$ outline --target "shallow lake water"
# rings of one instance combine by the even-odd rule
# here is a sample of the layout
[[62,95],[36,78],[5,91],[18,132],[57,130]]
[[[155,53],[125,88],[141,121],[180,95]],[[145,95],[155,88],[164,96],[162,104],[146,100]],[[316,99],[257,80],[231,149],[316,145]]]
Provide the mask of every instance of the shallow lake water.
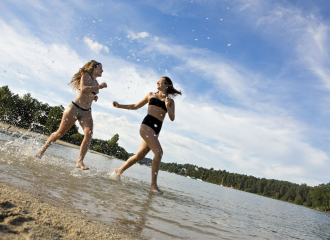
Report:
[[80,149],[77,149],[55,144],[48,149],[44,158],[40,159],[33,157],[44,142],[35,138],[29,138],[18,135],[8,135],[1,132],[0,137],[0,180],[37,191],[43,191],[52,197],[60,199],[75,207],[88,216],[111,226],[133,234],[136,238],[165,239],[330,239],[330,214],[324,213],[300,206],[208,183],[161,171],[159,173],[158,182],[160,189],[165,192],[163,196],[149,192],[151,168],[145,166],[135,165],[126,171],[121,181],[110,180],[109,176],[112,171],[122,165],[123,161],[88,152],[84,162],[92,169],[85,171],[75,168],[75,163]]

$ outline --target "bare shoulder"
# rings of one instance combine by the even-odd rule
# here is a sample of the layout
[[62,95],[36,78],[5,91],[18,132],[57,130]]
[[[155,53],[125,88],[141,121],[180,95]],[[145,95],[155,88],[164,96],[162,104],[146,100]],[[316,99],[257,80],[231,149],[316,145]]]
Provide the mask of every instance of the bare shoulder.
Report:
[[89,73],[85,72],[82,76],[82,79],[85,83],[89,83],[93,80],[92,79]]
[[84,78],[90,78],[90,74],[87,72],[86,72],[81,76]]
[[153,92],[149,92],[146,97],[149,99],[153,97],[154,96]]

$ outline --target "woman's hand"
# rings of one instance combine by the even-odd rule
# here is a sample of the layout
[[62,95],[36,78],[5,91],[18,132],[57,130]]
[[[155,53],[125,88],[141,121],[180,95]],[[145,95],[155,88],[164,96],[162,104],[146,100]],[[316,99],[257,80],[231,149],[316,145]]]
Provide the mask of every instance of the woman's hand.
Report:
[[115,101],[114,100],[113,105],[114,107],[119,108],[119,104]]
[[96,102],[97,102],[98,98],[98,97],[99,96],[95,95],[93,100]]
[[104,82],[103,82],[99,85],[100,87],[100,89],[107,88],[107,84]]

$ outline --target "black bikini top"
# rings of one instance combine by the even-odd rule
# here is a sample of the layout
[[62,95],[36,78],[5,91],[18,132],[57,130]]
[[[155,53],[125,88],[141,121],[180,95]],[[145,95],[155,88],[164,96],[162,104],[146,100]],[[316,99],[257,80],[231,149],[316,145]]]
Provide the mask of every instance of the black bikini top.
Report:
[[154,105],[160,107],[165,111],[167,112],[167,109],[164,101],[162,101],[159,99],[155,97],[151,97],[153,98],[150,98],[149,103],[149,105]]

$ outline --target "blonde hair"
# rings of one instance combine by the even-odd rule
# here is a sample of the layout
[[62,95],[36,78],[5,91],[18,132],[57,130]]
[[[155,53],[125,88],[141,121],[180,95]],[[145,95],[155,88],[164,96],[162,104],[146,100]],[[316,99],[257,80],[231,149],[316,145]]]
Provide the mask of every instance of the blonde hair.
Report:
[[92,75],[94,68],[96,68],[100,63],[94,60],[92,60],[87,63],[81,68],[79,70],[72,78],[69,84],[73,86],[73,91],[78,90],[80,85],[81,78],[86,72]]

